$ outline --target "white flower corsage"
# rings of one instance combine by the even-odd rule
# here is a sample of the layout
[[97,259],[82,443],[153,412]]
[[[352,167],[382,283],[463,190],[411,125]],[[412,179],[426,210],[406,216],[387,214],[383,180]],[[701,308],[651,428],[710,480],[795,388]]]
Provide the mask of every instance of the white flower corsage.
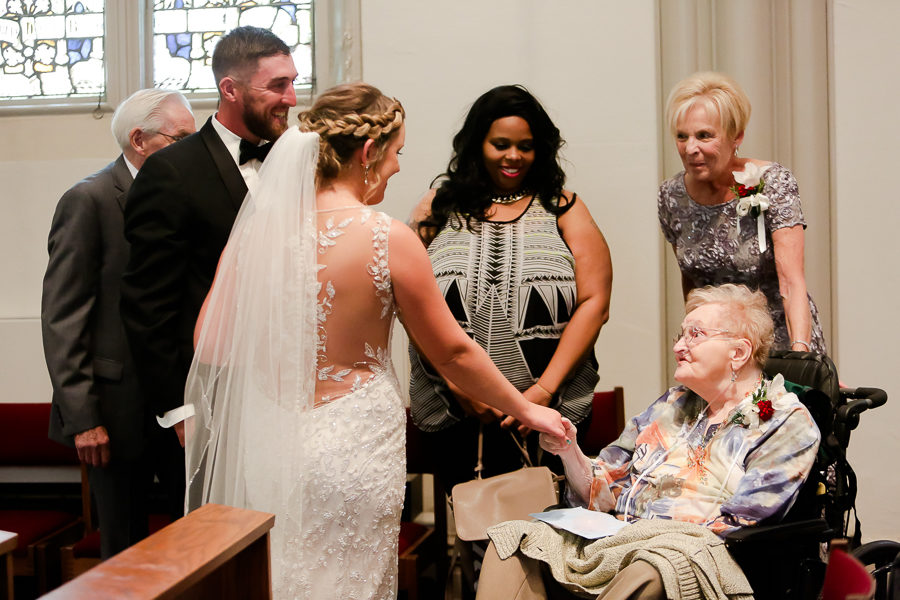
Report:
[[780,373],[767,385],[763,379],[754,392],[742,401],[729,420],[728,423],[753,428],[758,428],[762,422],[767,422],[773,415],[775,411],[789,408],[790,402],[786,399],[787,393],[784,384],[784,377]]
[[748,214],[757,218],[757,234],[760,252],[765,252],[766,248],[765,227],[763,213],[769,208],[769,199],[762,193],[765,184],[762,180],[763,175],[771,165],[760,167],[749,161],[745,166],[743,171],[736,171],[732,173],[736,182],[730,189],[738,198],[736,210],[738,217],[737,232],[740,233],[740,218]]

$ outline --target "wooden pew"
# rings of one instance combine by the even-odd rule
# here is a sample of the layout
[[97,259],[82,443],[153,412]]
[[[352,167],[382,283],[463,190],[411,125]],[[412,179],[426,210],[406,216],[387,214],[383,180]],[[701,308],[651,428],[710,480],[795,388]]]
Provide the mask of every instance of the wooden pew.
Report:
[[14,532],[0,531],[0,600],[9,600],[13,598],[13,565],[12,552],[17,548],[18,536]]
[[49,439],[46,434],[51,413],[51,403],[0,403],[0,529],[18,534],[18,545],[13,552],[13,571],[21,595],[41,594],[60,584],[59,547],[76,541],[83,534],[82,501],[78,481],[79,462],[76,450]]
[[228,600],[229,599],[271,599],[271,581],[269,551],[269,531],[274,524],[275,515],[214,504],[207,504],[44,596],[48,600],[159,599],[179,598]]

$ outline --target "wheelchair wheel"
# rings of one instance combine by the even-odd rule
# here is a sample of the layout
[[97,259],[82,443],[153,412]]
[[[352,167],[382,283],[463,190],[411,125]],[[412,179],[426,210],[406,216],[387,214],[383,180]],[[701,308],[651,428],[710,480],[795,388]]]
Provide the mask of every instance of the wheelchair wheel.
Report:
[[880,600],[900,600],[900,543],[892,541],[883,540],[866,543],[855,549],[852,554],[868,568],[876,582],[876,590],[875,599]]

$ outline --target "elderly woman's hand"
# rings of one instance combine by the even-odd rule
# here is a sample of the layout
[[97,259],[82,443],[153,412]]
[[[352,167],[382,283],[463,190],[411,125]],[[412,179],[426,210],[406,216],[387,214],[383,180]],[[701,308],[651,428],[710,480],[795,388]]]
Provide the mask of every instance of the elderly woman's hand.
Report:
[[565,430],[565,437],[552,436],[544,433],[540,433],[539,440],[540,446],[546,451],[555,455],[559,455],[577,448],[577,444],[576,440],[577,430],[570,420],[564,417],[562,419]]
[[[539,440],[541,447],[546,451],[559,456],[562,461],[567,481],[572,493],[586,505],[590,500],[591,485],[593,478],[593,469],[591,460],[579,449],[576,439],[577,429],[567,418],[563,417],[562,420],[565,431],[565,437],[558,437],[541,433]],[[615,504],[614,499],[611,507],[601,509],[603,510],[611,510]],[[606,495],[612,498],[611,492],[607,491]]]

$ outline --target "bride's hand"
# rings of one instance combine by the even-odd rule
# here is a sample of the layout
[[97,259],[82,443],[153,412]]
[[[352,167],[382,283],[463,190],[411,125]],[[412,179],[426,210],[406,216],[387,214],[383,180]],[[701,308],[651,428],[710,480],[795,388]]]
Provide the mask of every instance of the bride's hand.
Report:
[[535,404],[529,403],[527,413],[523,415],[520,420],[525,427],[559,438],[565,438],[565,429],[563,423],[563,417],[556,410]]

